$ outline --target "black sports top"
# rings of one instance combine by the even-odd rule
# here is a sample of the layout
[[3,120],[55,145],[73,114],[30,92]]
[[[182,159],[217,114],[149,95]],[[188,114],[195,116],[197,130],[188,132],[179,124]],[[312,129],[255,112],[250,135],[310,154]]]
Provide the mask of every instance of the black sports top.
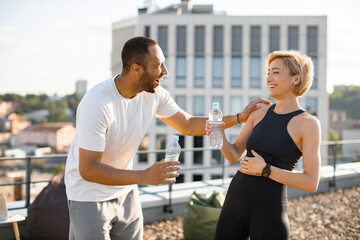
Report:
[[288,170],[292,170],[299,159],[302,155],[301,151],[298,148],[289,134],[287,128],[289,121],[295,116],[304,112],[304,110],[298,110],[285,114],[278,114],[274,112],[275,104],[273,104],[268,110],[264,117],[253,129],[253,131],[247,142],[247,156],[254,157],[250,150],[253,150],[262,156],[267,163],[280,168]]

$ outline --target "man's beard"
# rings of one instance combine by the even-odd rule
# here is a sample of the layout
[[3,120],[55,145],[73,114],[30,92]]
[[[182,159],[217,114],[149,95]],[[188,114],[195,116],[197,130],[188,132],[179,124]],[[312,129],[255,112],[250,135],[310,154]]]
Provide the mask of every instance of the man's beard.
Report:
[[162,75],[155,78],[150,75],[146,70],[140,78],[139,81],[139,85],[143,90],[147,92],[154,93],[155,91],[155,89],[154,82],[156,78],[162,77]]

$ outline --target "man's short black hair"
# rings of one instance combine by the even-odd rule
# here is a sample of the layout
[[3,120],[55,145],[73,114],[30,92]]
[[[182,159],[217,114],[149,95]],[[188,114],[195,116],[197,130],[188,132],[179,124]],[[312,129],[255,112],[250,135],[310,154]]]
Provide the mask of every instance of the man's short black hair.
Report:
[[147,57],[149,56],[149,52],[148,47],[150,46],[157,45],[157,42],[149,38],[141,36],[137,37],[132,38],[126,42],[124,46],[121,54],[123,66],[123,73],[125,73],[129,71],[132,64],[137,64],[142,66],[146,69]]

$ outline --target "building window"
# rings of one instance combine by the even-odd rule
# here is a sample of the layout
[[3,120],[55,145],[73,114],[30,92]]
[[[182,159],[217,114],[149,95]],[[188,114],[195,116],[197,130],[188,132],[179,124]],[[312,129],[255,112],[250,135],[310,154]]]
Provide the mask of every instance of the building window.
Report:
[[214,27],[213,38],[213,51],[215,55],[223,55],[223,27],[221,26],[216,26]]
[[[164,134],[157,134],[156,137],[156,149],[158,150],[162,150],[166,149],[166,135]],[[159,161],[165,158],[165,153],[161,152],[163,153],[157,153],[156,156],[157,156],[156,160]]]
[[205,85],[205,58],[203,57],[195,57],[195,62],[194,75],[195,73],[194,80],[194,87],[204,87]]
[[232,50],[231,71],[231,85],[232,87],[241,88],[242,86],[242,27],[240,26],[233,26],[232,29]]
[[186,54],[186,26],[177,26],[176,37],[176,49],[177,55],[180,55],[185,56]]
[[235,88],[241,88],[242,86],[242,58],[240,57],[232,57],[231,68],[231,86]]
[[213,60],[213,87],[215,88],[219,88],[223,87],[223,57],[214,57]]
[[[193,164],[203,164],[203,151],[194,151],[193,154]],[[196,148],[202,148],[203,146],[203,136],[194,136],[193,139],[194,140],[193,147]]]
[[318,28],[315,26],[309,26],[307,29],[307,51],[308,55],[313,56],[318,54]]
[[318,86],[318,60],[317,62],[318,56],[318,28],[315,26],[308,26],[307,31],[307,53],[312,59],[314,66],[314,76],[313,83],[311,87],[312,88],[317,88]]
[[298,26],[290,26],[288,29],[288,49],[298,50],[299,48],[299,30]]
[[261,53],[261,30],[260,26],[252,26],[251,29],[250,38],[251,46],[250,69],[250,88],[260,88],[261,86],[260,75],[261,77],[261,57],[260,59]]
[[144,31],[144,36],[149,38],[150,36],[150,26],[148,25],[146,25]]
[[195,26],[195,51],[194,72],[194,87],[204,87],[205,85],[205,27],[203,26]]
[[195,26],[195,55],[198,56],[204,56],[205,54],[205,27],[203,26]]
[[213,150],[211,156],[212,154],[211,163],[212,165],[216,165],[221,164],[221,155],[222,157],[221,151],[217,150]]
[[315,115],[313,116],[317,116],[318,112],[317,110],[318,108],[318,102],[316,97],[307,97],[306,100],[306,111],[310,114]]
[[186,85],[186,58],[184,57],[179,57],[179,55],[176,59],[176,86],[179,87],[185,87]]
[[213,82],[212,86],[216,88],[220,88],[223,87],[223,36],[223,27],[221,26],[216,26],[214,27],[213,36],[213,68],[212,66],[213,72]]
[[159,26],[158,29],[158,43],[162,50],[164,55],[167,56],[168,50],[168,27],[166,26]]
[[260,57],[251,57],[250,60],[250,87],[253,88],[260,88],[261,86],[261,62]]
[[176,179],[176,180],[175,184],[182,183],[184,183],[184,174],[179,174],[179,175]]
[[313,81],[311,88],[316,89],[318,86],[318,62],[317,57],[311,57],[313,64],[314,68],[314,72]]
[[219,179],[220,179],[223,177],[219,174],[212,174],[211,177],[212,180]]
[[250,38],[251,36],[251,55],[254,56],[260,56],[261,52],[261,27],[259,26],[252,26],[251,29]]
[[240,26],[233,26],[232,29],[232,55],[235,56],[241,56],[242,52],[242,27]]
[[271,52],[275,51],[280,50],[280,27],[278,26],[270,26],[269,33],[269,52]]
[[204,116],[204,96],[194,96],[193,115],[196,116]]
[[184,95],[179,95],[175,96],[175,101],[180,108],[184,110],[186,110],[186,96]]
[[176,86],[179,87],[186,87],[186,27],[184,26],[177,26],[176,35]]
[[[184,135],[180,135],[179,138],[179,144],[181,148],[185,148],[185,139]],[[182,150],[179,157],[179,159],[180,163],[184,164],[185,160],[184,156],[184,152]]]
[[203,175],[201,174],[193,174],[193,179],[194,183],[196,181],[202,181],[203,179]]
[[241,112],[243,108],[243,104],[242,97],[240,96],[231,96],[230,99],[230,114],[235,114]]
[[[149,150],[149,136],[147,135],[145,135],[141,142],[139,146],[139,150],[142,151]],[[147,163],[148,161],[148,154],[146,153],[140,153],[138,156],[139,158],[138,162],[141,163]]]

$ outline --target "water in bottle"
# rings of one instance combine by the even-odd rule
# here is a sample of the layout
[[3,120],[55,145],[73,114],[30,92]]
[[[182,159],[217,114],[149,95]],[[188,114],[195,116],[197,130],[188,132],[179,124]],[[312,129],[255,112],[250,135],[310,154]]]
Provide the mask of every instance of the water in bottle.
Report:
[[209,135],[210,139],[210,148],[213,149],[221,149],[223,145],[223,139],[222,132],[223,134],[222,127],[222,121],[223,115],[220,109],[219,110],[219,106],[218,102],[213,102],[213,106],[210,112],[209,113],[209,121],[211,122],[212,128],[212,129]]
[[[165,156],[166,161],[178,161],[181,150],[181,148],[178,142],[179,138],[179,136],[175,135],[173,135],[171,142],[167,145],[166,150],[166,158]],[[176,179],[174,178],[169,178],[172,179]],[[172,173],[176,173],[176,170],[175,172]]]

